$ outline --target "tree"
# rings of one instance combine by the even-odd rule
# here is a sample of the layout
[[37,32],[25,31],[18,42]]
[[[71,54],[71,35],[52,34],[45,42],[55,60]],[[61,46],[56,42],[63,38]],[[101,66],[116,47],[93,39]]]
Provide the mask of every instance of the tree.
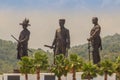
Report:
[[19,61],[20,67],[20,72],[23,74],[25,74],[25,80],[28,80],[28,73],[32,72],[31,71],[32,66],[33,68],[33,62],[32,64],[33,60],[32,59],[26,56],[22,57],[23,58]]
[[90,62],[86,63],[84,63],[82,67],[83,75],[82,73],[82,78],[87,78],[89,80],[93,77],[97,77],[97,70],[98,72],[97,66],[93,64]]
[[34,53],[33,61],[34,67],[33,65],[33,70],[36,72],[37,76],[37,80],[40,80],[40,71],[43,70],[47,69],[48,65],[49,67],[48,62],[48,58],[46,54],[44,54],[46,53],[42,51],[38,51]]
[[80,57],[76,54],[71,54],[70,57],[70,67],[72,71],[73,75],[73,80],[76,80],[76,71],[78,71],[81,67],[83,63],[82,58]]
[[100,65],[99,73],[100,75],[104,75],[104,80],[108,80],[107,79],[108,74],[110,77],[112,75],[114,71],[113,66],[113,62],[109,60],[105,60],[101,62]]
[[119,80],[120,80],[120,56],[116,59],[115,66],[115,70],[117,77],[118,75]]
[[61,80],[61,77],[62,75],[67,76],[67,74],[69,71],[69,60],[66,58],[65,58],[63,54],[59,54],[61,55],[57,55],[55,58],[55,64],[52,68],[51,71],[55,73],[55,74],[58,78],[58,80]]
[[67,74],[70,70],[70,61],[66,58],[64,58],[63,65],[62,69],[63,67],[63,75],[66,76],[67,76]]

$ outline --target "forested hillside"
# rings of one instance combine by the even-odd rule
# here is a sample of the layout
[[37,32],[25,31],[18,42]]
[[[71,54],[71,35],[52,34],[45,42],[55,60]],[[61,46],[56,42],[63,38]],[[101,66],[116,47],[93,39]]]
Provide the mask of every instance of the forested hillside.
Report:
[[[7,72],[13,72],[13,69],[15,69],[19,67],[17,64],[18,60],[16,58],[17,53],[16,50],[16,46],[17,44],[11,41],[1,40],[0,38],[0,73]],[[120,55],[120,34],[115,34],[111,36],[107,36],[102,39],[103,50],[101,52],[101,58],[104,59],[108,58],[113,60],[118,56]],[[83,44],[85,45],[74,46],[69,50],[69,54],[71,54],[75,53],[80,55],[81,56],[86,60],[88,59],[88,44]],[[53,56],[53,54],[49,52],[46,52],[47,56],[48,54],[49,59],[49,63],[52,64]],[[35,49],[31,49],[33,52],[28,54],[30,55],[29,56],[33,55],[34,53],[34,51],[36,51]],[[42,49],[37,49],[40,50]]]
[[[0,73],[4,73],[2,72],[6,73],[13,72],[14,69],[18,69],[19,67],[18,63],[19,59],[18,61],[16,57],[17,57],[17,50],[16,52],[17,43],[10,41],[8,41],[0,39]],[[49,59],[49,63],[52,64],[53,60],[52,62],[53,58],[52,59],[53,55],[53,54],[49,52],[46,52],[47,56],[48,54]],[[34,52],[38,50],[43,50],[39,48],[37,50],[35,49],[29,49],[33,52],[29,52],[28,50],[28,55],[31,56],[33,56]]]
[[3,72],[10,72],[14,69],[12,68],[16,66],[17,59],[16,58],[16,43],[10,42],[12,41],[8,41],[2,40],[0,38],[0,73]]

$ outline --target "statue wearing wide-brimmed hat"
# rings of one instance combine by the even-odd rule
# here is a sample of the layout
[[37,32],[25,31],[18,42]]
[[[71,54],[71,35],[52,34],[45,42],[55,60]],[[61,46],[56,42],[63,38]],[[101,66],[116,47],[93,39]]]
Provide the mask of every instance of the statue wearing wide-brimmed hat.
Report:
[[19,24],[22,25],[23,29],[20,34],[19,37],[17,48],[18,54],[17,55],[17,59],[21,59],[21,57],[26,56],[28,56],[28,52],[27,51],[28,47],[28,43],[30,35],[30,31],[26,28],[29,26],[30,26],[29,21],[30,20],[25,18],[23,22]]

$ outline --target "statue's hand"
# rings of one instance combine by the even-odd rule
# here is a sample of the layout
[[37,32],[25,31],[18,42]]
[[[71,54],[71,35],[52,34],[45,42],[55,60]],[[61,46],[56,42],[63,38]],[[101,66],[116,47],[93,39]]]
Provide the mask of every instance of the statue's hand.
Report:
[[50,46],[50,49],[53,49],[54,47],[54,45]]
[[18,39],[18,43],[21,43],[20,39],[19,41]]
[[86,40],[91,41],[92,37],[91,35],[90,38],[89,38]]
[[53,46],[50,46],[50,49],[53,49]]
[[70,46],[68,44],[67,49],[70,49]]
[[20,43],[21,43],[24,41],[22,40],[17,41]]
[[90,38],[89,38],[86,40],[91,41],[92,37],[91,35]]
[[90,41],[90,38],[88,38],[87,41]]
[[102,50],[102,47],[100,47],[100,50]]

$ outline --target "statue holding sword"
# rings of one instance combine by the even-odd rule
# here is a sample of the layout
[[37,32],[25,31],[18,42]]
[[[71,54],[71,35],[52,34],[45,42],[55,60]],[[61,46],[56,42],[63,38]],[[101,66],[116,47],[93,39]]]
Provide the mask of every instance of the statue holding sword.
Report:
[[70,37],[69,30],[68,29],[64,27],[65,21],[65,19],[59,19],[59,22],[60,28],[57,29],[55,35],[55,37],[53,41],[52,46],[46,45],[45,46],[45,47],[49,47],[49,48],[53,49],[54,55],[55,58],[55,55],[63,54],[66,58],[68,55],[68,50],[70,47]]
[[27,28],[29,25],[30,27],[29,20],[25,18],[23,22],[19,24],[22,25],[23,29],[20,34],[19,39],[18,41],[12,34],[12,37],[16,40],[17,40],[18,43],[17,48],[17,59],[21,59],[21,57],[26,56],[28,56],[28,54],[27,50],[31,51],[28,49],[28,43],[30,35],[30,32]]
[[[94,26],[91,30],[90,33],[90,37],[87,39],[89,44],[90,41],[92,49],[93,62],[94,64],[98,64],[101,60],[100,58],[100,54],[99,50],[102,50],[102,43],[100,35],[101,32],[101,28],[99,24],[98,23],[98,18],[97,17],[93,17],[92,20],[92,24],[93,22]],[[90,53],[90,51],[88,52]],[[90,54],[88,55],[90,56]],[[89,48],[90,50],[90,47]]]

